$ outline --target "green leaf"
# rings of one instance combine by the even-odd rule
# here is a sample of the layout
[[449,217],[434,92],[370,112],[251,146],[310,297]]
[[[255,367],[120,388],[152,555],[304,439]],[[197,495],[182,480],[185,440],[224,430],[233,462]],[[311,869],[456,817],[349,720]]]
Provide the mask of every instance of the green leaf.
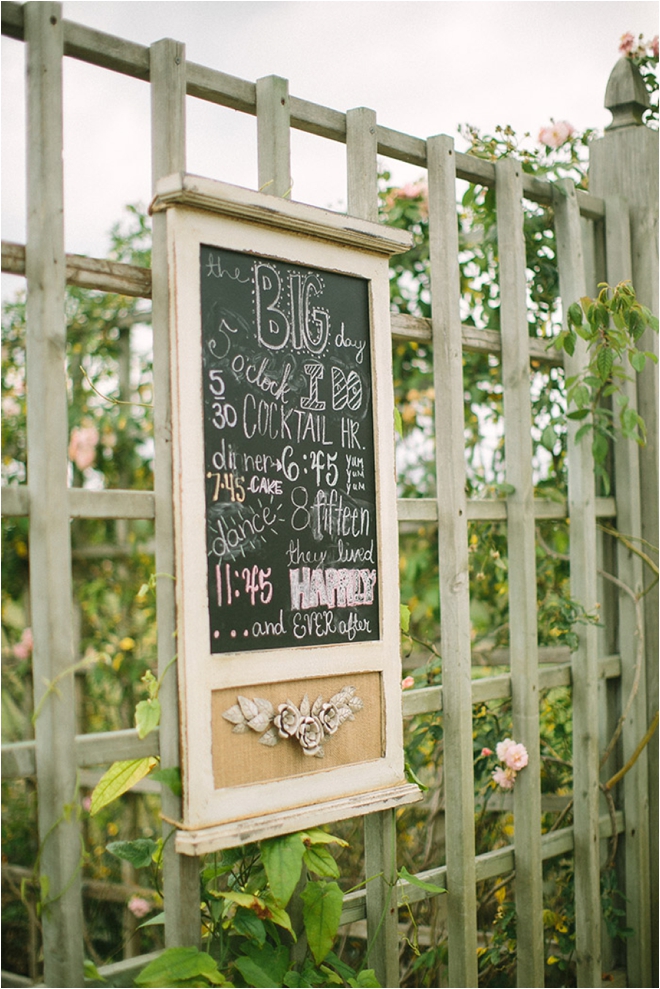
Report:
[[155,697],[150,699],[141,701],[136,705],[135,714],[135,722],[140,740],[144,738],[159,725],[161,713],[161,706],[159,701]]
[[231,921],[233,929],[239,934],[252,940],[261,947],[266,942],[266,930],[264,922],[253,912],[243,907],[238,907],[234,916]]
[[573,356],[575,351],[576,339],[576,334],[573,332],[569,332],[566,336],[564,340],[563,345],[564,349],[569,356]]
[[597,464],[603,464],[607,456],[609,445],[606,436],[599,432],[595,432],[592,444],[592,452],[594,460]]
[[422,889],[432,894],[438,894],[447,893],[446,889],[437,885],[420,879],[415,875],[410,873],[405,867],[401,867],[398,871],[399,878],[403,879],[412,885]]
[[403,422],[401,414],[399,410],[395,406],[394,411],[394,427],[395,431],[399,436],[403,437]]
[[589,414],[589,409],[583,409],[572,410],[571,412],[567,413],[567,418],[574,420],[582,420],[586,418]]
[[261,967],[257,962],[246,956],[240,956],[234,960],[234,964],[245,980],[248,986],[255,987],[255,989],[275,989],[282,986],[282,980],[276,980],[273,974],[266,969]]
[[313,845],[337,844],[343,847],[348,847],[348,842],[336,836],[317,828],[312,828],[299,833],[306,847]]
[[597,370],[602,381],[606,381],[608,378],[611,372],[614,360],[614,355],[610,347],[604,347],[599,350],[596,361]]
[[[276,987],[282,985],[284,977],[290,965],[290,953],[287,947],[283,945],[274,946],[268,942],[262,948],[251,942],[246,942],[242,947],[243,954],[236,959],[236,964],[249,985],[255,986]],[[257,983],[256,979],[250,980],[245,976],[245,970],[250,971],[258,978],[268,977],[270,981]],[[243,963],[248,961],[252,962],[255,968]]]
[[295,942],[297,938],[292,926],[290,917],[284,908],[278,905],[273,900],[269,900],[265,902],[268,918],[274,923],[290,932],[293,938]]
[[84,962],[84,979],[90,981],[96,981],[105,983],[107,980],[101,976],[95,964],[91,961],[86,959]]
[[304,862],[311,871],[322,877],[337,878],[340,876],[340,871],[336,862],[330,851],[324,846],[306,848],[304,856]]
[[301,894],[303,902],[303,920],[310,949],[317,965],[321,963],[331,949],[338,930],[343,901],[343,894],[336,882],[309,882]]
[[408,633],[409,629],[410,619],[411,614],[410,610],[408,606],[400,603],[400,628],[404,633]]
[[94,815],[103,807],[107,805],[148,775],[152,768],[158,763],[158,759],[151,757],[142,757],[144,758],[116,762],[106,771],[92,793],[90,814]]
[[404,763],[404,771],[408,782],[415,784],[423,791],[426,791],[430,788],[422,782],[414,771],[411,765],[410,765],[407,760]]
[[356,979],[349,979],[348,984],[355,989],[381,989],[381,985],[377,980],[374,969],[364,969],[358,974]]
[[577,303],[573,303],[569,308],[567,314],[568,322],[576,327],[582,325],[582,311],[581,306]]
[[164,925],[165,921],[165,915],[164,911],[162,911],[145,921],[139,925],[137,929],[141,929],[145,927],[156,926],[160,926]]
[[107,851],[119,858],[127,861],[132,864],[135,868],[144,868],[151,865],[154,852],[157,850],[158,846],[157,842],[149,838],[142,838],[131,841],[122,841],[110,842],[106,847]]
[[175,796],[180,797],[182,793],[181,773],[179,767],[171,767],[156,770],[151,773],[151,778],[167,786]]
[[296,833],[268,840],[262,841],[260,847],[262,860],[268,879],[274,900],[281,906],[286,906],[301,875],[303,856],[305,849],[301,835]]
[[630,363],[636,372],[641,373],[645,367],[646,361],[645,353],[636,350],[630,354]]
[[548,424],[545,428],[542,434],[541,441],[542,446],[550,452],[553,452],[557,439],[557,435],[552,425]]
[[217,964],[207,953],[199,951],[198,947],[177,947],[167,949],[157,958],[152,961],[135,977],[134,981],[137,986],[154,987],[173,987],[187,980],[195,979],[202,975],[209,981],[222,986],[226,982],[218,971]]

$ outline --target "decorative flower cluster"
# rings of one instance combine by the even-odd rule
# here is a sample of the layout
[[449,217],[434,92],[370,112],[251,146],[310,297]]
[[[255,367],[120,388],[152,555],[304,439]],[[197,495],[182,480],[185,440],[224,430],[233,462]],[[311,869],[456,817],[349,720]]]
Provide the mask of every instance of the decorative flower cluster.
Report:
[[282,739],[296,739],[306,755],[322,758],[324,754],[323,742],[326,737],[335,734],[340,726],[347,720],[354,720],[355,713],[363,708],[363,701],[356,695],[356,687],[347,686],[325,702],[320,695],[311,706],[307,693],[298,707],[291,700],[279,705],[276,713],[270,701],[256,697],[252,699],[238,695],[238,703],[223,713],[223,717],[232,724],[234,733],[246,733],[249,729],[261,734],[260,743],[269,746],[274,746]]
[[[496,768],[491,775],[495,783],[505,790],[512,789],[518,772],[528,764],[528,754],[524,745],[508,738],[496,745],[497,758],[505,765]],[[492,750],[484,748],[481,754],[485,756],[493,755]]]

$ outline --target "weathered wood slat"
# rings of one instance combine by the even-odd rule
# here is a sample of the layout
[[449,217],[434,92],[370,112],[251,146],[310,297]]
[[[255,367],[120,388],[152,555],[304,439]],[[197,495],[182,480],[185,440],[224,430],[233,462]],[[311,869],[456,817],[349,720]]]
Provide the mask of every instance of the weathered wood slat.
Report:
[[[393,807],[364,816],[363,822],[365,879],[376,877],[366,885],[367,936],[371,948],[370,963],[380,984],[395,987],[399,985],[399,961],[396,901],[393,892],[397,869],[396,836],[396,812]],[[346,116],[347,169],[347,200],[349,215],[374,222],[378,219],[377,121],[375,112],[366,107],[350,110]]]
[[[431,319],[405,314],[393,314],[391,318],[392,334],[394,339],[431,343]],[[463,349],[468,352],[496,354],[501,354],[501,336],[499,331],[476,328],[463,323],[462,330],[462,341]],[[553,349],[548,350],[548,341],[533,338],[529,338],[529,350],[530,360],[549,366],[561,366],[563,362],[561,356]]]
[[[136,729],[79,735],[75,737],[76,766],[80,769],[103,765],[108,765],[112,762],[159,755],[159,734],[157,729],[144,739],[139,740]],[[2,772],[4,779],[33,777],[36,773],[35,741],[18,742],[2,745]]]
[[[154,431],[155,453],[154,490],[156,517],[156,573],[160,575],[156,585],[158,621],[157,625],[158,671],[162,681],[159,696],[162,710],[160,735],[161,767],[166,768],[180,766],[177,664],[172,665],[176,638],[175,587],[170,575],[175,573],[174,544],[169,312],[170,308],[167,249],[166,215],[153,216],[152,268],[154,273],[153,310],[154,363]],[[186,64],[184,45],[165,38],[150,47],[152,159],[153,190],[161,176],[185,171],[186,157],[185,128]],[[163,859],[165,894],[165,946],[196,945],[200,939],[199,865],[195,858],[178,856],[171,839],[172,826],[163,823],[164,848]],[[181,800],[166,787],[162,787],[163,814],[178,821],[181,816]]]
[[[633,932],[626,942],[627,968],[630,985],[652,985],[651,962],[651,933],[648,921],[651,912],[649,838],[649,791],[648,754],[645,748],[622,782],[626,815],[625,852],[626,901],[626,922]],[[623,764],[631,758],[647,727],[647,699],[644,638],[644,566],[640,558],[621,543],[616,542],[617,577],[623,586],[618,587],[619,647],[622,662],[621,705],[627,704],[628,698],[633,697],[622,731]],[[614,474],[618,505],[616,526],[636,546],[642,545],[642,515],[639,448],[636,443],[620,437],[614,448]],[[629,209],[619,197],[607,198],[606,234],[607,280],[612,285],[632,280],[632,260]],[[630,379],[621,381],[621,387],[628,400],[628,408],[637,409],[637,383]]]
[[433,331],[433,365],[436,394],[445,394],[446,402],[435,404],[436,463],[444,465],[437,478],[438,533],[444,712],[444,770],[448,904],[449,982],[459,986],[477,985],[477,939],[474,859],[475,855],[471,692],[470,617],[467,512],[465,485],[462,342],[461,338],[458,245],[458,230],[456,216],[456,158],[452,139],[439,135],[427,141],[429,173],[429,236]]
[[500,303],[502,322],[502,374],[505,427],[506,479],[515,488],[507,497],[507,532],[510,650],[514,738],[527,747],[528,765],[517,779],[513,794],[515,831],[517,940],[517,984],[524,987],[544,984],[544,942],[541,855],[541,764],[540,760],[536,553],[531,436],[532,416],[529,376],[529,342],[526,297],[526,250],[523,232],[523,175],[521,165],[513,159],[503,159],[496,164],[497,235],[500,264]]
[[[135,297],[151,298],[151,269],[123,263],[71,254],[66,254],[66,282],[71,285]],[[2,272],[20,275],[25,275],[25,245],[2,241]]]
[[108,490],[94,491],[77,488],[69,489],[69,513],[71,518],[126,519],[153,519],[155,515],[154,493],[150,491],[128,490]]
[[[436,499],[422,498],[403,498],[397,501],[398,523],[425,522],[435,522],[438,518]],[[472,499],[467,501],[467,518],[471,521],[507,521],[507,501],[492,499]],[[535,498],[533,503],[534,517],[538,519],[566,519],[568,515],[568,504],[564,501],[553,501],[546,499]],[[616,518],[616,502],[613,497],[595,499],[596,518]]]
[[[443,686],[433,686],[405,691],[403,695],[403,712],[406,717],[439,712],[443,707]],[[511,673],[471,680],[471,705],[511,697]],[[538,677],[539,691],[561,686],[569,686],[572,682],[570,661],[555,665],[540,666]],[[621,664],[619,656],[610,656],[599,659],[599,679],[615,679],[621,676]]]
[[[576,955],[579,987],[597,985],[601,970],[600,920],[600,872],[598,830],[599,800],[598,747],[598,669],[597,658],[598,638],[596,626],[589,625],[578,628],[579,644],[573,663],[573,752],[575,804]],[[568,470],[570,529],[570,569],[571,595],[590,613],[597,603],[597,579],[595,563],[597,557],[594,465],[590,444],[575,441],[578,423],[568,420]],[[573,183],[567,181],[557,188],[554,203],[560,287],[565,321],[568,307],[586,294],[579,211]],[[578,337],[574,355],[565,359],[567,375],[577,374],[587,361],[585,341]]]
[[273,196],[288,197],[292,189],[290,150],[290,117],[288,81],[276,76],[269,76],[258,80],[256,85],[257,105],[258,173],[259,191]]
[[[76,815],[64,815],[62,809],[76,797],[71,555],[68,509],[66,448],[68,443],[67,390],[65,371],[66,326],[65,307],[63,202],[62,63],[63,34],[60,3],[42,2],[24,7],[27,51],[27,233],[29,248],[27,256],[26,354],[30,384],[27,397],[27,442],[30,484],[30,591],[32,601],[38,603],[32,614],[35,721],[35,747],[39,781],[38,818],[40,845],[39,871],[49,891],[42,917],[45,983],[49,985],[81,985],[83,977],[83,923],[80,882],[80,837]],[[56,681],[58,690],[48,689]]]

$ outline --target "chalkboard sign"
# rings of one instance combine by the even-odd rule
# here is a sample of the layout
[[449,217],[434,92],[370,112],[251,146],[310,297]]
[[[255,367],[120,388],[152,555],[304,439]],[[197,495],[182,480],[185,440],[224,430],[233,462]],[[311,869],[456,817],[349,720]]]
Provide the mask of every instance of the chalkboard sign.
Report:
[[365,279],[201,244],[200,257],[203,362],[204,440],[210,649],[216,653],[375,640],[380,637],[378,560],[371,361],[369,287]]
[[[154,241],[154,327],[160,341],[165,317],[169,332],[174,569],[158,568],[175,577],[179,730],[164,725],[164,738],[179,737],[183,804],[175,841],[177,853],[197,855],[408,803],[420,794],[405,778],[402,736],[397,531],[388,257],[411,246],[408,232],[190,175],[176,174],[161,180],[151,209],[158,215]],[[161,500],[156,514],[167,530],[167,505]]]

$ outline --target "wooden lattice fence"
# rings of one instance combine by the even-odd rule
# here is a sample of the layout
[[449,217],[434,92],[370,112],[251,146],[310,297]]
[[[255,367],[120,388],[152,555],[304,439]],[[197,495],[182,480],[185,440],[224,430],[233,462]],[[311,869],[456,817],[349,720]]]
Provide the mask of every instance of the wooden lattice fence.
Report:
[[[77,58],[151,84],[153,179],[186,169],[185,104],[187,95],[257,116],[259,187],[278,197],[291,190],[289,132],[294,127],[347,147],[348,214],[378,220],[378,154],[428,170],[433,319],[392,316],[393,339],[424,341],[432,345],[436,393],[445,396],[436,406],[437,496],[399,501],[399,523],[438,523],[442,625],[443,685],[404,694],[405,715],[443,711],[447,861],[423,875],[446,886],[450,986],[477,986],[476,882],[517,870],[518,986],[543,986],[542,862],[573,850],[575,860],[578,985],[601,985],[600,848],[614,826],[620,834],[625,862],[628,921],[627,984],[657,985],[654,934],[657,930],[657,830],[657,747],[645,749],[623,781],[616,815],[612,820],[599,794],[599,752],[611,712],[630,694],[635,677],[637,617],[626,592],[605,590],[597,570],[604,553],[615,553],[617,578],[637,593],[643,584],[640,559],[620,544],[613,551],[598,530],[599,520],[612,520],[620,531],[657,547],[657,378],[652,368],[642,375],[638,396],[629,388],[649,426],[649,444],[641,455],[632,443],[616,447],[615,497],[596,498],[590,447],[569,437],[569,505],[533,498],[529,361],[549,361],[544,343],[528,338],[525,249],[522,230],[523,200],[553,206],[562,298],[570,302],[595,291],[596,282],[633,278],[639,299],[657,312],[657,133],[639,124],[638,95],[626,75],[612,80],[607,103],[615,116],[613,128],[593,146],[590,194],[530,177],[511,159],[495,164],[456,152],[450,137],[417,138],[380,125],[371,109],[340,112],[289,95],[287,80],[271,77],[251,83],[187,61],[183,44],[167,39],[145,47],[63,20],[59,3],[2,4],[2,33],[27,43],[28,245],[3,245],[3,270],[26,275],[28,292],[28,483],[3,489],[3,516],[29,517],[35,705],[42,704],[33,740],[3,747],[4,778],[37,778],[42,872],[49,880],[52,907],[42,919],[45,985],[82,986],[84,956],[79,823],[61,811],[75,796],[80,771],[116,760],[159,754],[162,767],[178,766],[177,696],[174,676],[163,681],[161,731],[140,742],[135,731],[77,735],[74,696],[70,519],[155,519],[157,574],[174,573],[168,346],[168,293],[163,216],[154,216],[152,271],[65,255],[63,227],[62,124],[62,58]],[[89,490],[67,486],[66,283],[152,299],[154,338],[155,490]],[[472,704],[511,696],[515,734],[526,741],[531,760],[514,791],[515,838],[510,846],[475,857],[472,724]],[[510,674],[471,680],[468,524],[476,520],[500,520],[507,524],[510,584]],[[505,500],[468,501],[465,494],[462,351],[494,354],[502,363],[508,482],[514,490]],[[604,601],[604,631],[587,625],[572,660],[540,664],[537,640],[535,521],[570,516],[571,591],[587,607]],[[497,195],[502,333],[460,325],[456,180],[495,188]],[[343,924],[366,919],[373,963],[383,986],[398,986],[397,910],[381,915],[397,868],[391,859],[394,810],[365,817],[365,874],[384,878],[345,898]],[[546,835],[541,834],[539,691],[573,684],[575,824]],[[197,944],[200,929],[198,862],[175,853],[172,841],[165,846],[166,944]],[[624,726],[617,767],[629,760],[657,708],[657,595],[645,597],[646,663]],[[169,664],[176,623],[172,581],[157,582],[159,670]],[[145,962],[135,958],[107,968],[106,977],[125,980]],[[178,800],[164,787],[161,804],[167,817],[179,818]],[[426,896],[423,890],[400,881],[399,895],[413,902]],[[578,366],[584,355],[578,348],[567,369]],[[25,983],[8,975],[4,985]]]

